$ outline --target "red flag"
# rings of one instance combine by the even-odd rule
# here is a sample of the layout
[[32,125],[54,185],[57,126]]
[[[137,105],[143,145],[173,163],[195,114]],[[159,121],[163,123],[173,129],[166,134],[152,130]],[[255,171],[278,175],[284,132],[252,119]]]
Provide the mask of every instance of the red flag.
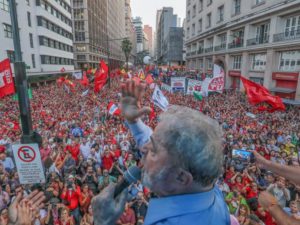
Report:
[[145,80],[148,85],[149,83],[149,85],[153,83],[154,81],[151,74],[148,74]]
[[12,72],[9,59],[6,59],[1,62],[0,63],[0,98],[1,98],[7,95],[13,94],[15,93],[14,80],[13,82]]
[[56,83],[60,85],[63,84],[65,82],[65,78],[63,77],[59,77],[61,78],[58,78],[56,82],[58,82]]
[[100,66],[101,64],[101,69],[98,69],[95,74],[95,79],[94,92],[97,93],[102,89],[106,82],[108,75],[108,68],[104,61],[102,60],[101,59]]
[[75,87],[75,83],[74,83],[71,81],[67,79],[65,79],[64,83],[71,87],[73,90]]
[[[256,83],[245,78],[246,77],[241,76],[241,79],[245,88],[248,98],[250,104],[255,105],[263,102],[267,103],[272,107],[267,109],[269,112],[273,112],[277,110],[285,110],[285,106],[282,101],[280,97],[276,96],[273,96],[269,91],[269,90],[264,87],[263,86]],[[262,108],[259,109],[262,110]]]
[[87,77],[86,72],[83,72],[83,79],[80,81],[81,85],[86,86],[88,86],[89,85],[89,81]]

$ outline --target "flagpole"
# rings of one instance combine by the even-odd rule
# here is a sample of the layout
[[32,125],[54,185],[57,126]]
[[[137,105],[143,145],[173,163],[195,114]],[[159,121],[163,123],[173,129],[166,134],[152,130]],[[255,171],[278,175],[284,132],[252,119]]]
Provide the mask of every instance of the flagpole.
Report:
[[[23,133],[21,139],[21,143],[35,143],[34,138],[37,137],[33,132],[31,115],[30,102],[28,94],[28,88],[25,64],[22,60],[22,55],[21,51],[20,38],[19,30],[17,13],[16,4],[15,0],[9,0],[10,11],[12,27],[13,39],[15,54],[14,70],[15,74],[15,84],[18,96],[18,100],[19,106],[22,129]],[[40,139],[40,135],[38,138]]]

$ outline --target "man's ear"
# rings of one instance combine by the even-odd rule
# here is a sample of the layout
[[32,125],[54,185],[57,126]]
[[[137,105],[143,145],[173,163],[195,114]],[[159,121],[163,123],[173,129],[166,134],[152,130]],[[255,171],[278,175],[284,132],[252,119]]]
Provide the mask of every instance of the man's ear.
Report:
[[181,185],[185,186],[189,186],[191,185],[193,181],[193,177],[191,173],[183,169],[179,168],[176,174],[176,181],[180,183]]

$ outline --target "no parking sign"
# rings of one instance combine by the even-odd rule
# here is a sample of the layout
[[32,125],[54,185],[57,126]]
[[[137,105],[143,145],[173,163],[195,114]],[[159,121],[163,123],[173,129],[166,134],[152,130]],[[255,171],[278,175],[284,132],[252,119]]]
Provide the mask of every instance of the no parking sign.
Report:
[[22,184],[30,184],[45,183],[45,177],[43,168],[39,149],[37,144],[17,144],[12,146],[14,157],[15,160],[18,173],[20,182]]

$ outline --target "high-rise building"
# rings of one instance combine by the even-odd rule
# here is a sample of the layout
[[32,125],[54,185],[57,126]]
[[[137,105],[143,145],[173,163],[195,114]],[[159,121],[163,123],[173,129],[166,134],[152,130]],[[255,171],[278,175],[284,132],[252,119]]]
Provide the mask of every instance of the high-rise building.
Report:
[[[173,14],[173,7],[164,7],[161,11],[157,13],[157,19],[160,19],[157,22],[158,27],[157,28],[157,38],[156,42],[157,48],[157,57],[158,55],[157,61],[159,64],[163,64],[174,65],[182,64],[182,53],[183,49],[182,45],[183,41],[183,29],[177,27],[177,15]],[[180,47],[181,45],[181,49],[177,48],[176,45]],[[181,53],[181,57],[177,57],[180,55]]]
[[[73,61],[73,37],[72,30],[71,9],[70,0],[58,1],[51,1],[41,0],[31,1],[17,0],[17,11],[20,34],[20,38],[22,54],[22,59],[26,64],[27,72],[27,76],[60,74],[62,69],[66,72],[71,72],[74,70]],[[12,29],[12,25],[10,15],[9,5],[7,0],[0,0],[0,22],[1,26],[0,33],[0,39],[1,43],[0,48],[0,61],[6,58],[10,58],[11,62],[14,62],[14,50]]]
[[136,33],[137,47],[137,53],[142,52],[144,50],[143,43],[144,39],[143,30],[143,25],[141,17],[137,17],[133,19],[133,23],[135,28]]
[[226,72],[226,88],[239,89],[243,87],[240,81],[240,76],[243,75],[251,80],[262,84],[276,95],[286,99],[296,99],[300,100],[300,75],[300,2],[297,0],[274,0],[270,1],[260,0],[250,0],[248,1],[236,0],[229,1],[225,0],[214,0],[208,2],[204,0],[187,0],[186,23],[187,68],[197,70],[203,73],[212,73],[213,66],[213,62],[217,59],[221,60],[225,66]]
[[133,63],[136,57],[137,49],[136,44],[137,46],[137,38],[135,28],[132,19],[132,14],[131,9],[130,0],[125,0],[125,30],[126,36],[130,41],[132,44],[132,48],[131,55],[129,60]]
[[125,38],[125,6],[124,1],[120,0],[113,1],[105,0],[72,0],[73,14],[74,28],[75,38],[74,36],[75,54],[75,67],[80,69],[97,68],[101,59],[108,60],[108,54],[107,50],[109,49],[110,63],[111,68],[114,68],[124,63],[124,57],[121,48],[121,44],[122,40],[114,40],[117,39]]
[[154,51],[153,40],[154,42],[153,37],[153,31],[152,27],[148,25],[144,25],[144,32],[147,36],[149,48],[148,46],[148,49],[151,57],[155,56],[154,55]]
[[158,10],[157,9],[156,20],[156,26],[155,41],[155,59],[157,62],[158,58],[160,46],[160,43],[158,43],[158,34],[159,26],[160,18],[162,13],[162,9]]

